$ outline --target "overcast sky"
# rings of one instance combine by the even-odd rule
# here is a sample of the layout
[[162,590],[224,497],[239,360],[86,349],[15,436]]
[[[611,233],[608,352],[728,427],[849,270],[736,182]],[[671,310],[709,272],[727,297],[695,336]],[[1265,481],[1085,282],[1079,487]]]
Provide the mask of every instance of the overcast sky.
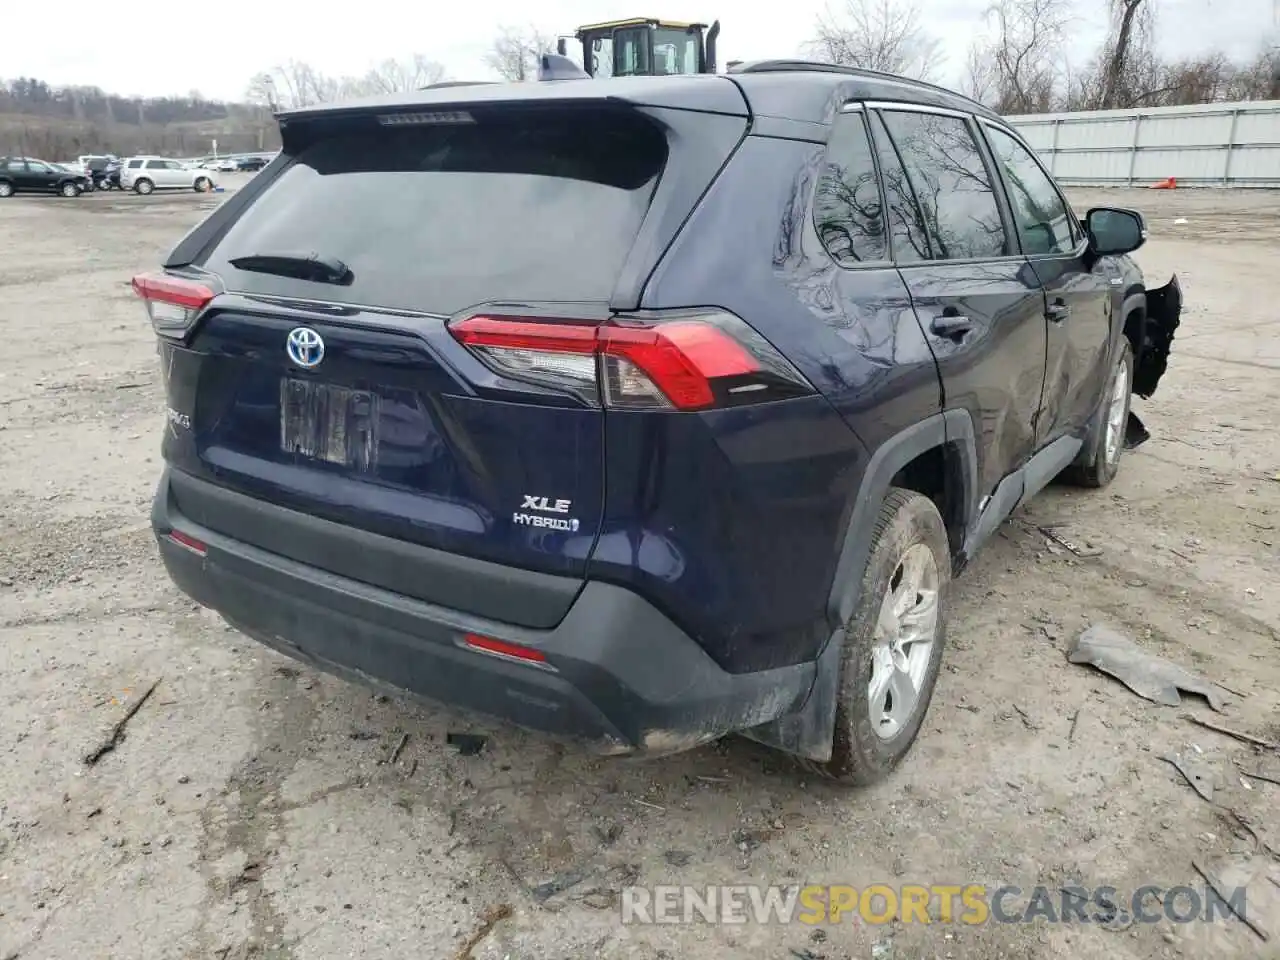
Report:
[[[34,76],[54,84],[92,84],[119,94],[184,94],[191,90],[219,99],[240,99],[252,74],[289,59],[308,62],[327,74],[360,74],[378,60],[420,53],[443,64],[452,79],[489,78],[482,58],[498,26],[534,26],[548,34],[570,33],[577,24],[639,15],[722,22],[719,61],[795,56],[812,34],[815,17],[827,7],[826,0],[576,0],[472,0],[465,2],[378,0],[329,4],[315,0],[261,0],[255,3],[177,4],[174,17],[148,19],[160,8],[140,7],[125,16],[92,16],[65,29],[18,29],[12,16],[0,34],[0,77]],[[1175,56],[1217,47],[1237,56],[1251,56],[1268,36],[1275,38],[1279,0],[1149,0],[1157,6],[1161,47]],[[982,13],[989,0],[921,0],[926,26],[945,42],[946,60],[936,74],[946,83],[957,83],[967,46],[983,30]],[[1075,0],[1077,19],[1071,58],[1082,62],[1101,37],[1107,0]],[[837,10],[845,0],[831,0]]]

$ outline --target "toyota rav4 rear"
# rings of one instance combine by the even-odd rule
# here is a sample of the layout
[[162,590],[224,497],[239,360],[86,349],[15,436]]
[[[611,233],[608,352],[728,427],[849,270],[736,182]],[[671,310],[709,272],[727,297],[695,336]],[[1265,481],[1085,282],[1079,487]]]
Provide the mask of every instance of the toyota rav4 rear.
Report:
[[184,591],[263,643],[343,675],[386,684],[618,752],[666,752],[773,720],[796,708],[809,693],[826,627],[825,604],[851,488],[829,483],[861,463],[858,440],[794,366],[744,318],[716,307],[716,294],[657,310],[638,310],[646,281],[684,222],[748,131],[748,108],[737,86],[721,78],[694,79],[596,83],[510,85],[421,93],[410,106],[382,103],[285,115],[282,156],[177,245],[161,272],[134,278],[159,339],[168,400],[165,464],[152,518],[168,573]]

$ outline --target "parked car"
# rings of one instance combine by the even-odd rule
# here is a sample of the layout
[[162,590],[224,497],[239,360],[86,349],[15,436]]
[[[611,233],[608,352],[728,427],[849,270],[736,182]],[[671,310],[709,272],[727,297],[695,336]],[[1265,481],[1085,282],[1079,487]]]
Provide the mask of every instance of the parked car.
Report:
[[121,189],[121,169],[122,161],[113,159],[101,173],[101,177],[95,184],[97,188],[102,190]]
[[266,166],[268,161],[264,158],[260,157],[245,157],[239,159],[236,163],[236,170],[243,172],[258,172]]
[[1161,377],[1182,306],[1177,281],[1149,291],[1129,257],[1147,237],[1139,212],[1099,207],[1078,215],[1023,137],[987,107],[929,84],[851,69],[773,61],[739,66],[730,76],[607,79],[423,90],[361,108],[313,106],[282,115],[285,164],[221,206],[172,250],[160,272],[133,279],[158,334],[169,412],[153,524],[168,573],[182,590],[261,643],[329,670],[582,740],[607,753],[664,754],[738,731],[791,753],[834,780],[864,785],[889,773],[915,741],[939,674],[953,579],[1017,505],[1060,475],[1091,488],[1107,486],[1137,430],[1130,394],[1151,395]]
[[149,194],[158,189],[183,189],[207,192],[216,187],[211,171],[189,167],[176,160],[157,157],[131,157],[122,162],[119,182],[122,189],[131,189],[140,194]]
[[91,178],[91,183],[94,188],[99,188],[106,177],[106,171],[113,162],[117,162],[115,157],[107,155],[95,155],[78,158],[86,175]]
[[91,181],[84,173],[32,158],[0,157],[0,198],[6,198],[22,192],[58,194],[67,198],[77,197],[91,186]]
[[234,172],[239,169],[237,160],[233,158],[221,158],[213,169],[220,172]]

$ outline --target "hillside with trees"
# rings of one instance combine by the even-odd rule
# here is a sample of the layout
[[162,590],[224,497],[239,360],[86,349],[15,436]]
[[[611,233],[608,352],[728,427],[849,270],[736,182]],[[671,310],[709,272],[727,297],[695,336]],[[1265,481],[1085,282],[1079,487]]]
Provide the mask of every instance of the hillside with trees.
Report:
[[130,97],[109,93],[98,87],[54,86],[38,78],[22,77],[0,82],[0,154],[35,156],[55,161],[90,153],[134,154],[151,153],[173,156],[201,155],[210,152],[216,138],[219,154],[277,149],[279,142],[273,111],[338,99],[421,88],[444,77],[444,68],[420,54],[402,60],[386,59],[359,76],[331,76],[294,60],[253,77],[249,83],[243,103],[207,99],[194,90],[186,96]]
[[97,87],[54,87],[41,79],[23,77],[0,83],[0,154],[30,155],[52,160],[64,159],[87,153],[194,155],[209,152],[216,137],[220,153],[274,149],[278,144],[275,124],[267,108],[249,103],[226,103],[204,98],[194,91],[185,97],[128,97],[108,93]]

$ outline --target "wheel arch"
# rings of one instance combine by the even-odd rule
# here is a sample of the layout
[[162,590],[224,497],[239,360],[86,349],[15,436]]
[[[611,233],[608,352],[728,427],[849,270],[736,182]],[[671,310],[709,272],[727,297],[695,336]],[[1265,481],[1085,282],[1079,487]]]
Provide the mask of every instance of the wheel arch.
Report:
[[[976,517],[977,453],[973,422],[968,410],[952,409],[935,414],[896,433],[877,448],[867,464],[844,535],[828,604],[828,617],[833,628],[843,626],[856,606],[871,535],[879,507],[896,480],[905,480],[904,485],[937,501],[940,493],[944,503],[939,505],[948,530],[953,556],[957,556],[964,532]],[[945,471],[942,485],[925,483],[920,466],[935,460]]]
[[[961,548],[977,515],[977,449],[973,421],[967,410],[955,409],[941,412],[901,430],[876,448],[865,468],[843,538],[826,610],[832,633],[818,656],[813,685],[802,707],[793,713],[742,733],[749,738],[803,758],[826,762],[831,755],[845,626],[857,605],[872,534],[881,505],[892,487],[900,481],[938,503],[946,525],[954,564],[957,570],[964,560]],[[931,468],[943,470],[940,484],[931,472]]]
[[1127,291],[1118,313],[1119,329],[1130,342],[1136,363],[1139,359],[1144,338],[1144,328],[1147,306],[1146,291],[1141,287]]

